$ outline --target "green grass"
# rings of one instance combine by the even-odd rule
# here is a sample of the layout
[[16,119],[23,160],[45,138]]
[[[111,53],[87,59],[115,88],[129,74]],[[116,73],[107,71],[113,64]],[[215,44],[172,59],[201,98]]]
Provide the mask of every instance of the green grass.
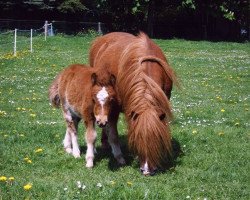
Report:
[[[35,38],[34,43],[34,53],[28,53],[28,45],[19,46],[17,57],[13,57],[10,52],[12,48],[3,47],[0,51],[0,176],[6,177],[8,181],[0,181],[0,199],[117,199],[249,199],[249,170],[249,139],[250,51],[249,43],[243,44],[221,42],[217,43],[205,42],[196,42],[181,40],[155,40],[165,53],[169,61],[175,70],[182,83],[182,90],[174,89],[171,100],[176,118],[171,124],[172,136],[179,144],[183,152],[181,156],[176,158],[174,167],[165,172],[152,177],[145,177],[140,174],[137,161],[127,150],[126,141],[126,125],[121,115],[119,126],[119,131],[122,142],[122,148],[128,163],[125,167],[118,168],[111,154],[106,154],[100,151],[100,129],[97,145],[98,152],[94,168],[90,170],[85,168],[84,156],[86,148],[83,135],[84,127],[80,127],[79,142],[83,150],[82,159],[76,159],[64,152],[62,142],[65,131],[65,126],[60,110],[53,109],[49,104],[47,92],[49,86],[55,75],[66,66],[72,63],[87,63],[90,43],[94,36],[89,35],[85,36],[72,37],[60,36],[50,37],[46,42],[41,38]],[[83,190],[77,188],[77,180],[87,187]],[[28,183],[32,184],[32,188],[26,192],[23,187]],[[41,147],[42,152],[35,153]],[[13,182],[8,179],[14,177]]]

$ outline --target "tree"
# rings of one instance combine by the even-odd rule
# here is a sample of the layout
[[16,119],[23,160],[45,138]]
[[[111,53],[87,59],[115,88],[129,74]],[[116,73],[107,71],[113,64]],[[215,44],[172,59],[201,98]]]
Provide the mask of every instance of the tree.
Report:
[[85,10],[88,10],[83,3],[79,0],[59,0],[57,1],[56,2],[56,7],[59,12],[64,13],[72,13],[76,14]]
[[233,22],[234,21],[241,27],[240,23],[244,22],[246,27],[247,25],[249,28],[249,20],[250,6],[248,0],[216,0],[218,1],[212,0],[183,0],[182,5],[187,8],[192,9],[194,13],[195,11],[200,17],[201,15],[203,31],[204,35],[204,39],[207,39],[208,32],[209,26],[211,20],[217,18],[217,19],[222,18],[229,21]]

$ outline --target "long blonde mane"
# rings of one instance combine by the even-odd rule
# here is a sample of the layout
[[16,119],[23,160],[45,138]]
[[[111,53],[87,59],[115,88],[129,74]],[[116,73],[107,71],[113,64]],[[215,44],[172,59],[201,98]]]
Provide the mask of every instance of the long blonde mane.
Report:
[[[166,75],[174,82],[176,82],[176,77],[166,61],[160,58],[155,54],[153,54],[150,44],[149,39],[145,34],[141,33],[123,52],[118,67],[118,72],[117,83],[121,100],[122,100],[123,109],[128,123],[128,140],[129,146],[141,159],[141,161],[148,162],[149,166],[161,166],[164,159],[171,154],[172,150],[171,141],[171,137],[168,122],[172,117],[171,106],[165,94],[160,86],[148,75],[143,71],[143,62],[150,62],[157,63],[157,67],[155,70],[163,70]],[[165,113],[168,119],[161,121],[159,118],[159,113]],[[132,115],[136,112],[136,116]]]

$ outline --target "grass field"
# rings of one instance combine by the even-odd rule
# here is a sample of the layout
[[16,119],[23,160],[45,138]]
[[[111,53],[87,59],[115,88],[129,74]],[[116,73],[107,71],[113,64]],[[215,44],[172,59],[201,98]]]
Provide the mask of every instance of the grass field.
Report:
[[249,174],[250,168],[249,157],[250,116],[249,112],[250,78],[250,43],[241,44],[237,43],[173,40],[155,40],[163,50],[182,82],[182,90],[173,89],[172,102],[175,118],[171,125],[172,136],[179,145],[183,153],[176,158],[173,167],[167,171],[151,177],[145,177],[140,174],[137,161],[127,150],[126,141],[126,126],[122,115],[119,122],[119,131],[123,149],[127,162],[126,167],[118,168],[112,156],[100,151],[100,136],[97,142],[97,153],[95,167],[91,170],[85,168],[84,156],[86,148],[83,135],[84,130],[81,125],[79,137],[83,152],[81,159],[76,159],[64,152],[62,142],[65,131],[65,126],[60,110],[56,110],[50,107],[47,95],[48,86],[59,71],[71,63],[88,63],[88,51],[93,35],[71,37],[59,35],[54,37],[50,37],[45,43],[41,37],[34,40],[34,53],[28,53],[28,45],[19,45],[17,57],[13,57],[9,52],[11,48],[5,49],[1,47],[0,54],[0,199],[49,199],[153,199],[198,199],[202,200],[223,199],[250,199]]

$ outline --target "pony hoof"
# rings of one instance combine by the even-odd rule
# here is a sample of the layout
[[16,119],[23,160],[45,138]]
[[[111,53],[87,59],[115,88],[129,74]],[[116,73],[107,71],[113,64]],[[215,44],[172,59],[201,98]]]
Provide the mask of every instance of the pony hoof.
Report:
[[72,149],[70,148],[65,148],[65,150],[68,154],[72,154]]
[[88,168],[93,168],[93,161],[87,161],[86,166]]
[[73,152],[73,156],[76,158],[80,158],[80,152]]
[[126,163],[125,159],[122,157],[118,159],[117,160],[118,164],[122,166],[124,166]]
[[80,154],[74,154],[72,155],[76,158],[80,158]]

